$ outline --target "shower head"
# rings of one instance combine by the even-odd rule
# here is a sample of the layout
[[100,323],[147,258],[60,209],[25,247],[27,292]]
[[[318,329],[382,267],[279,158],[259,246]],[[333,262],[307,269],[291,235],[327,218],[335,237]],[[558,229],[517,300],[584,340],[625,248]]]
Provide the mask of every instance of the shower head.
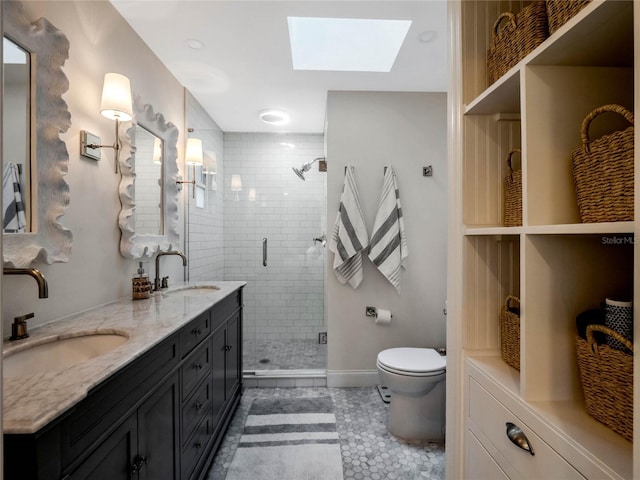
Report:
[[311,168],[313,163],[314,163],[319,160],[325,160],[325,157],[318,157],[313,160],[313,161],[303,164],[300,168],[292,167],[292,169],[297,176],[304,181],[306,180],[304,176],[304,173],[308,172]]
[[[304,166],[300,168],[302,169],[295,168],[297,167],[292,167],[292,169],[301,180],[305,181],[304,172],[305,172],[309,169],[305,170],[304,167]],[[307,165],[309,164],[305,164],[305,166]]]

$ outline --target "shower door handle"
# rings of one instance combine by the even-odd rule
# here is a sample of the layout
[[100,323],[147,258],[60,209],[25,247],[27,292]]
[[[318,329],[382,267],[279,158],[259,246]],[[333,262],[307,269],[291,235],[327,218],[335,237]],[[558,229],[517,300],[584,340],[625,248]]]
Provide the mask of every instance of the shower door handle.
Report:
[[262,239],[263,261],[263,266],[267,267],[267,239],[266,237]]

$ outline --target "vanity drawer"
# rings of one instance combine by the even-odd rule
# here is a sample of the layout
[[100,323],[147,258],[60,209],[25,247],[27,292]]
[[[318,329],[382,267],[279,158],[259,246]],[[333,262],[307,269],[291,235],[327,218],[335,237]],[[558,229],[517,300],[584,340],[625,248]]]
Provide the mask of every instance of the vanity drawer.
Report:
[[213,439],[213,423],[210,411],[196,429],[193,435],[188,439],[183,448],[182,455],[182,479],[189,479],[204,452],[207,450],[208,442]]
[[211,347],[210,342],[206,342],[193,352],[184,362],[181,368],[182,376],[182,400],[186,399],[197,385],[201,382],[203,378],[210,376],[211,368]]
[[217,326],[223,322],[239,308],[241,307],[242,297],[241,290],[237,290],[215,305],[212,310],[212,322]]
[[[481,439],[485,438],[494,446],[485,445],[486,449],[490,451],[496,449],[501,453],[510,465],[502,466],[507,471],[515,469],[518,474],[518,478],[527,479],[538,479],[543,478],[584,480],[584,477],[530,429],[517,417],[505,407],[473,378],[469,376],[469,415],[471,422],[471,430],[478,430],[477,438]],[[506,422],[510,422],[521,428],[533,449],[535,456],[520,448],[511,442],[506,433]]]
[[210,311],[207,311],[193,320],[180,331],[180,339],[181,353],[183,358],[187,356],[195,347],[207,337],[211,330]]
[[211,399],[211,382],[206,378],[191,397],[184,402],[182,409],[182,438],[184,443],[190,437],[199,422],[205,414],[210,414],[212,400]]

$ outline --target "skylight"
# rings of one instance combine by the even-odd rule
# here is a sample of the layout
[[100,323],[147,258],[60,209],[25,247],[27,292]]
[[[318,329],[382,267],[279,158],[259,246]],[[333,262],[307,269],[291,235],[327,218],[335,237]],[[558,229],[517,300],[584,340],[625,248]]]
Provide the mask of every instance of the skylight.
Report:
[[294,70],[350,71],[373,72],[390,72],[412,22],[407,20],[358,19],[305,17],[288,17],[289,34],[293,66]]

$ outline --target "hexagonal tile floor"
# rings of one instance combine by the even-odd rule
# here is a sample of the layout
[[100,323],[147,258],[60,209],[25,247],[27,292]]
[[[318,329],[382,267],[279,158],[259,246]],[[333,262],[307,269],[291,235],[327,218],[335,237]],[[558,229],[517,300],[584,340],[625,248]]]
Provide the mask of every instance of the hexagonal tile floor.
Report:
[[345,480],[405,480],[444,479],[444,443],[440,442],[415,443],[403,441],[389,434],[386,428],[386,422],[389,406],[381,401],[377,388],[333,388],[316,387],[312,388],[300,388],[246,389],[237,412],[234,417],[207,477],[208,480],[221,480],[225,478],[227,470],[232,460],[252,401],[256,398],[286,398],[330,395],[334,401],[342,455],[344,476]]

